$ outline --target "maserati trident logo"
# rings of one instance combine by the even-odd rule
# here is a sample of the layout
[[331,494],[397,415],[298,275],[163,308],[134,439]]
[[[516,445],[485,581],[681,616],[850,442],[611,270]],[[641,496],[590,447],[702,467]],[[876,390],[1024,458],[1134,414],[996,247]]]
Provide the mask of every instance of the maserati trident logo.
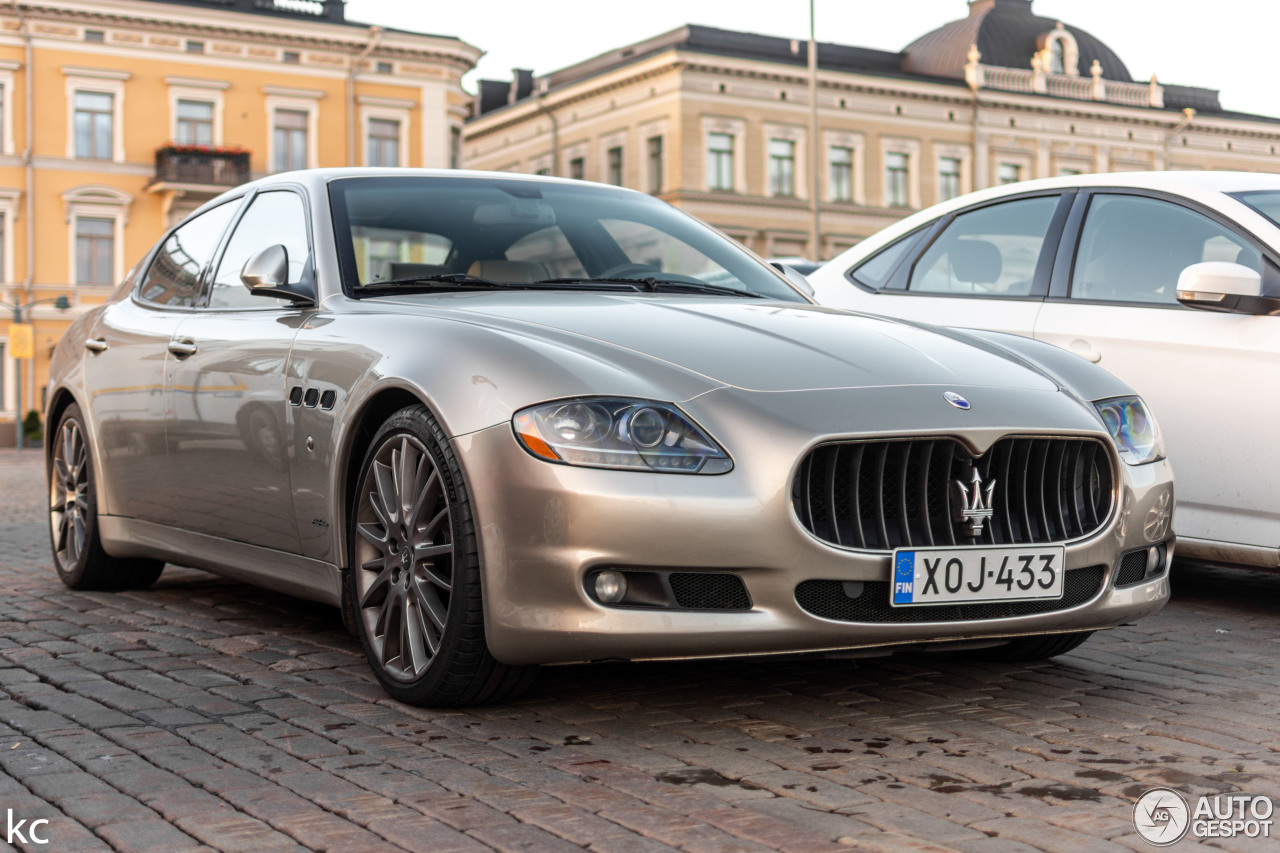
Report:
[[944,397],[948,403],[957,408],[963,410],[969,410],[972,406],[966,399],[956,392],[946,391]]
[[989,482],[984,490],[982,480],[977,468],[971,466],[968,485],[960,479],[954,480],[953,520],[964,525],[964,534],[970,537],[977,537],[982,534],[984,523],[993,516],[993,495],[996,484],[994,479]]

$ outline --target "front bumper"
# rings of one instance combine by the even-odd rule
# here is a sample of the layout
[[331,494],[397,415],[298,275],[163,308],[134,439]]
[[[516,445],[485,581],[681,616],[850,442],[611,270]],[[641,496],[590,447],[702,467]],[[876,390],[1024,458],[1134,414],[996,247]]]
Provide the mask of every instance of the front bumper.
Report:
[[[518,445],[507,423],[453,440],[467,478],[480,542],[487,638],[493,656],[509,664],[548,664],[613,659],[662,659],[811,652],[1104,629],[1154,613],[1169,599],[1167,572],[1152,580],[1115,588],[1121,554],[1162,543],[1172,555],[1172,534],[1148,542],[1142,522],[1165,494],[1172,503],[1172,472],[1167,460],[1134,468],[1117,462],[1115,512],[1099,532],[1065,546],[1067,572],[1102,565],[1105,574],[1098,592],[1082,604],[1048,613],[1004,618],[900,624],[847,622],[817,617],[796,603],[796,586],[805,580],[888,581],[892,571],[890,554],[841,549],[820,542],[803,529],[791,509],[790,486],[795,466],[813,444],[841,436],[835,431],[819,435],[753,409],[748,417],[722,396],[714,408],[684,406],[735,454],[735,469],[724,476],[676,475],[569,467],[534,459]],[[750,610],[635,609],[603,606],[586,593],[586,576],[601,568],[729,572],[741,577],[752,599]],[[1026,421],[974,429],[972,420],[951,432],[978,446],[1012,432],[1045,432],[1028,413]],[[1053,432],[1098,435],[1097,426],[1083,419],[1078,426]]]

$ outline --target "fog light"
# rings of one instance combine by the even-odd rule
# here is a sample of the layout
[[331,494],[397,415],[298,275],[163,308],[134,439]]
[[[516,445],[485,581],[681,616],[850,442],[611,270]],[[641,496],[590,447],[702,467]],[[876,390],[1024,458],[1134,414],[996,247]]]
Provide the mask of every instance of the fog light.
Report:
[[625,598],[627,591],[627,582],[624,574],[616,571],[602,571],[595,575],[594,586],[595,595],[600,602],[610,604],[621,602]]

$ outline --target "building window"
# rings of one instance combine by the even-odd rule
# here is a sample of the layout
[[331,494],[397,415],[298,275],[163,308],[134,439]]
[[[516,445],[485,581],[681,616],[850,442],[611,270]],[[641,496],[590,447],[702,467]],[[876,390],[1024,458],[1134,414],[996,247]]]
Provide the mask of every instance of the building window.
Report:
[[769,182],[770,194],[776,196],[795,196],[795,141],[780,139],[770,139],[768,144],[769,166]]
[[212,145],[214,140],[214,104],[209,102],[179,99],[176,105],[176,117],[175,142],[182,144]]
[[101,30],[91,29],[86,29],[83,33],[83,38],[85,42],[98,43],[104,42],[105,38],[105,32]]
[[961,193],[961,159],[954,157],[942,157],[939,161],[938,188],[938,200],[943,201],[958,197]]
[[607,149],[607,182],[611,184],[619,186],[623,185],[623,148],[618,146]]
[[541,176],[550,176],[551,172],[549,167],[543,167],[536,170],[535,174]]
[[185,49],[187,53],[196,54],[205,54],[205,42],[198,40],[187,40],[185,44]]
[[904,207],[909,205],[909,155],[901,152],[888,152],[886,156],[886,205],[892,207]]
[[309,117],[307,111],[280,109],[275,111],[273,135],[274,147],[274,171],[280,172],[307,168],[308,141],[307,137]]
[[734,190],[734,138],[733,134],[713,132],[707,135],[707,187],[712,190],[730,191]]
[[300,52],[286,50],[282,52],[282,62],[288,64],[300,64]]
[[830,185],[830,192],[831,200],[838,202],[853,202],[853,148],[838,146],[834,146],[829,149]]
[[388,61],[377,61],[375,68],[377,74],[393,74],[393,63]]
[[1055,39],[1051,42],[1050,49],[1050,65],[1049,69],[1051,73],[1060,74],[1065,74],[1065,50],[1064,45],[1061,39]]
[[664,164],[663,141],[663,136],[654,136],[647,139],[649,193],[658,194],[663,191]]
[[1002,163],[998,167],[998,183],[1002,185],[1015,183],[1021,180],[1021,168],[1020,164]]
[[585,175],[585,159],[582,157],[574,157],[569,162],[569,177],[576,180],[583,180]]
[[79,217],[75,220],[76,238],[76,284],[112,284],[114,277],[115,220],[110,218]]
[[112,155],[114,104],[114,97],[111,93],[76,91],[74,95],[74,115],[75,155],[80,158],[101,159],[110,159]]
[[1081,169],[1069,168],[1061,168],[1057,171],[1059,176],[1077,176],[1082,174]]
[[400,141],[400,122],[392,119],[370,118],[368,122],[367,155],[367,165],[374,167],[399,167]]

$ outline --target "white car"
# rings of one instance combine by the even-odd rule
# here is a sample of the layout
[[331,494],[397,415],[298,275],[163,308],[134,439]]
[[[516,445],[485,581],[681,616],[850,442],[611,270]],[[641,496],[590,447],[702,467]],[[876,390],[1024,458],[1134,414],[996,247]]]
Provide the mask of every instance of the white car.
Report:
[[1104,367],[1140,393],[1157,416],[1177,478],[1177,530],[1180,555],[1256,567],[1280,568],[1280,491],[1270,477],[1280,465],[1280,446],[1272,432],[1280,427],[1280,176],[1230,172],[1172,172],[1086,175],[1031,181],[980,191],[916,213],[839,255],[809,276],[819,303],[941,325],[1008,332],[1060,346]]

